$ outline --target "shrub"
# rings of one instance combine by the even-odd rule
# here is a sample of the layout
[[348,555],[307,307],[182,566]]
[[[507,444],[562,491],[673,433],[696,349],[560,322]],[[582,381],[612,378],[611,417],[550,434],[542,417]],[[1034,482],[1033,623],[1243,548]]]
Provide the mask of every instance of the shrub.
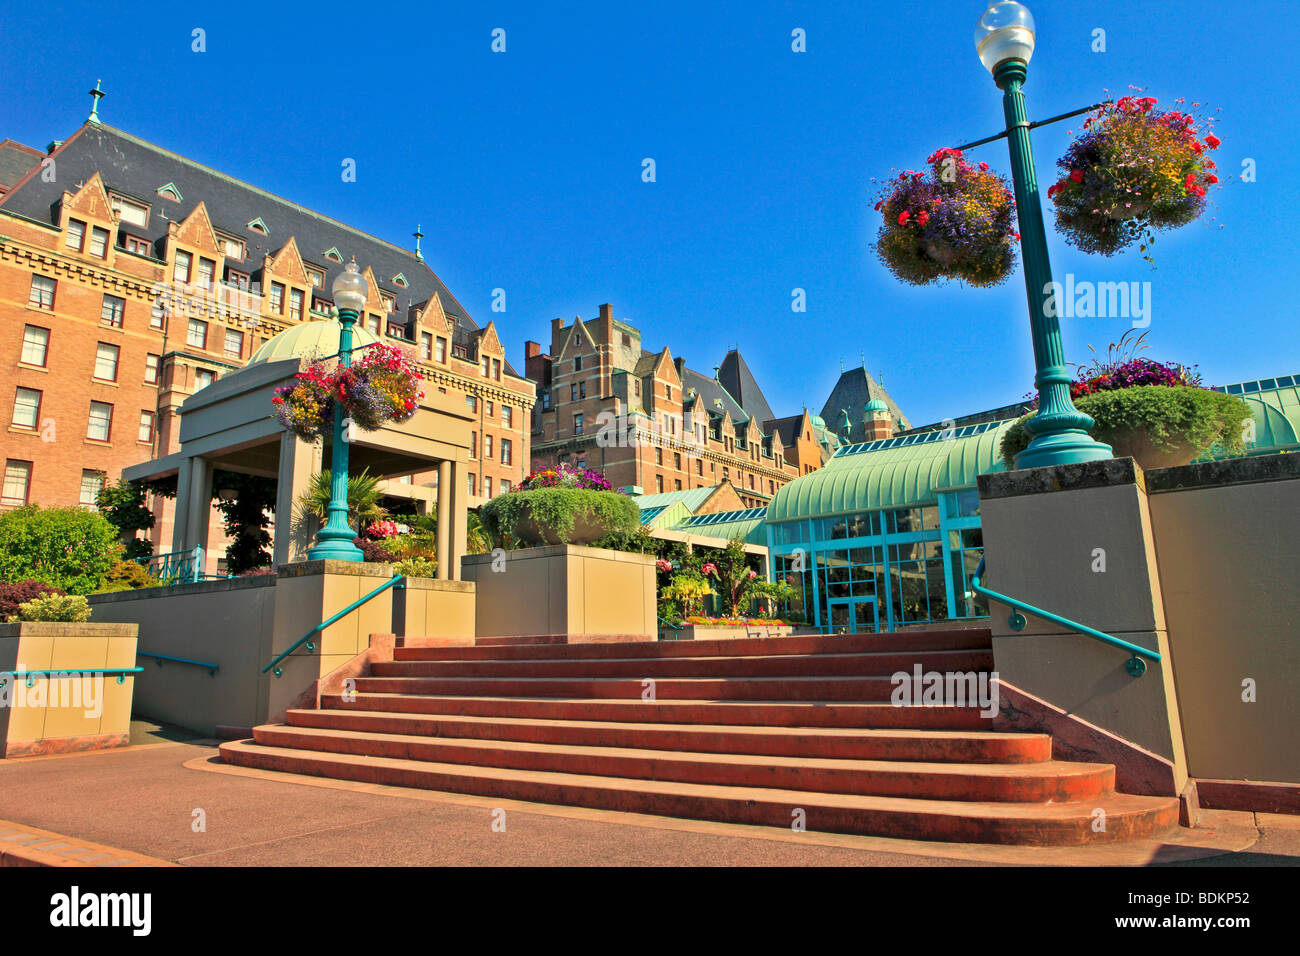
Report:
[[99,590],[103,592],[107,592],[154,587],[163,584],[159,578],[149,573],[147,569],[134,561],[119,560],[108,571],[103,585]]
[[[1128,433],[1142,432],[1156,449],[1173,452],[1186,445],[1200,455],[1215,446],[1228,453],[1239,452],[1243,446],[1243,422],[1251,416],[1249,406],[1238,397],[1207,389],[1188,386],[1144,385],[1098,392],[1083,396],[1075,402],[1076,407],[1097,421],[1091,435],[1099,441],[1110,443]],[[1033,437],[1024,425],[1031,416],[1024,416],[1003,434],[1001,452],[1008,469],[1015,469],[1014,458],[1028,446]]]
[[20,605],[38,597],[52,594],[56,595],[64,593],[60,590],[42,582],[34,580],[27,580],[22,582],[0,584],[0,622],[16,617]]
[[117,529],[101,515],[79,508],[42,508],[29,504],[0,515],[0,580],[13,582],[31,579],[45,582],[70,594],[85,594],[98,590],[121,550]]
[[35,598],[19,606],[17,620],[32,622],[38,621],[47,622],[81,623],[89,620],[92,611],[86,598],[81,595],[51,594]]
[[356,538],[353,543],[363,552],[363,558],[364,562],[381,563],[391,563],[395,561],[396,557],[391,550],[379,542],[363,538]]
[[612,486],[603,473],[595,470],[583,468],[572,468],[561,463],[558,467],[531,472],[520,484],[517,490],[524,491],[542,488],[575,488],[593,490],[612,490]]
[[420,577],[431,578],[436,576],[437,564],[435,560],[420,556],[412,556],[399,561],[394,567],[395,573],[410,577]]
[[604,526],[606,534],[620,532],[631,534],[640,526],[639,509],[631,498],[619,492],[560,487],[547,487],[499,495],[480,507],[480,516],[485,528],[495,542],[515,540],[533,543],[544,541],[549,536],[566,543],[573,539],[577,519]]
[[125,549],[123,555],[126,560],[151,556],[153,549],[151,543],[146,539],[136,538],[136,532],[151,530],[155,523],[155,516],[146,506],[147,488],[139,482],[122,482],[114,485],[105,485],[98,494],[96,503],[100,513],[117,528]]

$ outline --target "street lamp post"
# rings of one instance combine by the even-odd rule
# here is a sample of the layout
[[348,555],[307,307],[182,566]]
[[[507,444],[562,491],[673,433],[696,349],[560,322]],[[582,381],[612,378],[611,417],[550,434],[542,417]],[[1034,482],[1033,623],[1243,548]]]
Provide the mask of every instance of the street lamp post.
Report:
[[[363,561],[363,552],[353,543],[356,535],[350,525],[348,514],[349,446],[345,439],[344,418],[345,410],[336,397],[334,403],[333,439],[331,459],[331,494],[326,525],[316,535],[317,544],[307,552],[309,560],[328,559],[350,561]],[[339,362],[345,368],[351,366],[352,328],[365,304],[369,287],[353,259],[335,280],[332,289],[340,325],[339,340]]]
[[1070,394],[1071,375],[1065,362],[1039,191],[1033,159],[1030,132],[1022,89],[1035,42],[1033,17],[1022,4],[1009,0],[992,4],[981,18],[974,34],[978,55],[1004,94],[1003,103],[1019,225],[1024,272],[1036,366],[1035,384],[1039,398],[1039,410],[1024,426],[1034,436],[1029,446],[1015,458],[1018,469],[1109,459],[1113,457],[1111,447],[1089,436],[1094,420],[1074,406]]

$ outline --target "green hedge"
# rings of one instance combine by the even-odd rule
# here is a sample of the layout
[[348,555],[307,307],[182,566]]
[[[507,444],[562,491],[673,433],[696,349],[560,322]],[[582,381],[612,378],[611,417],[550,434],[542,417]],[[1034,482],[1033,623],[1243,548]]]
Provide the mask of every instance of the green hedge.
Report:
[[42,508],[29,504],[0,515],[0,580],[13,583],[30,579],[49,584],[70,594],[88,594],[102,587],[121,550],[118,540],[118,530],[101,515],[79,508]]
[[569,541],[574,531],[575,520],[579,517],[604,524],[608,532],[631,534],[640,527],[639,510],[632,498],[619,492],[556,487],[513,492],[497,496],[480,507],[479,516],[492,541],[500,545],[520,540],[519,526],[529,520],[550,531],[563,541]]
[[[1182,444],[1192,445],[1199,456],[1215,446],[1231,454],[1243,449],[1243,423],[1252,416],[1249,406],[1241,398],[1212,390],[1189,386],[1145,385],[1099,392],[1076,399],[1074,405],[1097,421],[1091,435],[1099,441],[1110,444],[1117,435],[1143,430],[1154,447],[1173,452]],[[1015,469],[1014,459],[1033,440],[1025,425],[1032,414],[1017,421],[1002,437],[1001,453],[1008,469]]]

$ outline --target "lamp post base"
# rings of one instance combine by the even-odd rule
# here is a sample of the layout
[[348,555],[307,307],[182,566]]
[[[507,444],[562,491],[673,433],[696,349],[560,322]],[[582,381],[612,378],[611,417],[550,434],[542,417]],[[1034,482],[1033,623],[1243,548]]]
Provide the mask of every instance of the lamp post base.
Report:
[[321,544],[308,550],[307,555],[308,560],[334,560],[364,562],[364,552],[349,540],[347,541],[332,541]]
[[1091,461],[1108,460],[1114,457],[1111,446],[1097,441],[1083,429],[1061,429],[1037,436],[1031,442],[1015,459],[1016,469],[1022,469],[1079,463]]

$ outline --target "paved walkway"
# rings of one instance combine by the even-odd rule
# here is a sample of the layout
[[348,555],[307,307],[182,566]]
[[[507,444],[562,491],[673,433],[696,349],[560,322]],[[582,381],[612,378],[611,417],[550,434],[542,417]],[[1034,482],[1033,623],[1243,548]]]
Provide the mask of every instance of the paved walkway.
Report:
[[835,866],[1106,865],[1300,865],[1300,817],[1211,811],[1210,827],[1180,832],[1169,841],[1091,848],[1007,848],[808,833],[544,805],[273,774],[221,765],[212,741],[150,743],[109,752],[0,760],[0,818],[186,865],[410,865]]

